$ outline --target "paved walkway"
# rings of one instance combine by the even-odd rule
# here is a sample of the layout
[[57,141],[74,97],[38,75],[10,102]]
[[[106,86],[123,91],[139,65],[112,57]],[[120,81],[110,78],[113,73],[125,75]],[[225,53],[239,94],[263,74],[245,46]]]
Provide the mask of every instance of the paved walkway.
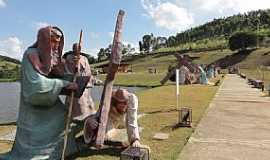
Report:
[[260,92],[258,89],[252,88],[246,82],[246,80],[242,79],[236,75],[227,75],[216,95],[209,107],[206,114],[202,119],[191,137],[179,156],[178,160],[270,160],[270,101],[269,97],[262,97]]

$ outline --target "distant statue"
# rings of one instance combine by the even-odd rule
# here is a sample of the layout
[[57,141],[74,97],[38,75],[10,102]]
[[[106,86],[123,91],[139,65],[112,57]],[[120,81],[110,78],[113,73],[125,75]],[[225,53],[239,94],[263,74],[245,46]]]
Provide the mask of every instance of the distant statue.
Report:
[[213,65],[209,65],[207,68],[207,78],[214,78],[215,76],[215,70]]
[[208,77],[207,79],[206,73],[203,68],[199,65],[196,67],[198,67],[200,75],[199,80],[200,84],[207,84],[205,85],[209,84]]

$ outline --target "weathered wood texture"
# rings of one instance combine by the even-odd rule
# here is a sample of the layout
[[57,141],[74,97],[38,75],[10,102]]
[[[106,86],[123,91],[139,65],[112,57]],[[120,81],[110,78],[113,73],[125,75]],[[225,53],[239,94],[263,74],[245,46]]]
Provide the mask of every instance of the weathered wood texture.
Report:
[[99,113],[99,120],[98,118],[99,125],[97,133],[96,140],[95,144],[98,149],[102,148],[104,141],[105,137],[106,127],[108,119],[108,116],[110,108],[111,98],[114,78],[118,69],[118,67],[121,61],[121,36],[123,24],[124,11],[120,10],[118,14],[115,30],[113,42],[112,51],[110,58],[109,71],[106,78],[100,103],[99,108],[98,115]]

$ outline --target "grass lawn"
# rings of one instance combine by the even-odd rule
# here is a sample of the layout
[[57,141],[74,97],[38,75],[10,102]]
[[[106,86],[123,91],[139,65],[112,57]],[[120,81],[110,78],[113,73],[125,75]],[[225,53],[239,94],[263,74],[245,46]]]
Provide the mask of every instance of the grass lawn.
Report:
[[[160,85],[160,81],[165,75],[165,73],[152,74],[140,72],[138,73],[117,73],[116,79],[115,79],[114,83],[115,85],[130,86],[140,86],[151,87],[158,86]],[[103,81],[105,80],[106,74],[102,74],[97,77],[99,78]]]
[[194,63],[199,64],[209,64],[215,62],[215,61],[225,57],[225,56],[229,56],[233,54],[233,52],[227,49],[226,49],[222,51],[218,50],[202,52],[193,53],[189,53],[187,54],[191,56],[192,57],[198,57],[198,59],[196,59],[192,62]]
[[[12,142],[6,141],[0,141],[0,153],[4,153],[8,151],[12,146]],[[0,126],[0,133],[3,134],[7,134],[11,132],[11,130],[15,129],[17,127],[13,125],[9,125],[7,126]]]
[[[187,106],[192,107],[193,111],[193,128],[180,128],[173,130],[173,126],[177,123],[178,117],[178,112],[174,111],[168,112],[170,110],[176,109],[176,104],[175,85],[170,84],[163,86],[150,89],[142,91],[137,94],[139,98],[139,113],[149,113],[143,117],[139,121],[139,125],[144,128],[141,134],[142,143],[150,146],[151,150],[151,158],[155,160],[156,159],[164,160],[165,159],[176,159],[182,148],[185,144],[201,118],[204,114],[205,110],[216,92],[218,87],[214,86],[192,85],[180,86],[180,106]],[[119,159],[119,156],[122,150],[117,148],[108,148],[101,151],[102,152],[88,150],[80,154],[76,159],[81,160],[110,160]],[[157,132],[162,132],[169,133],[169,139],[162,141],[153,140],[152,137]],[[0,142],[0,152],[5,152],[10,149],[12,144],[4,142]],[[6,129],[0,126],[0,132]]]
[[[141,134],[142,143],[150,146],[151,150],[151,159],[155,160],[176,159],[185,144],[203,115],[211,100],[215,94],[218,87],[214,86],[193,85],[185,86],[180,87],[180,106],[188,106],[192,108],[193,112],[193,128],[182,128],[172,129],[178,120],[178,112],[172,110],[176,109],[176,104],[175,85],[168,85],[166,86],[158,87],[146,90],[138,93],[139,101],[139,112],[147,114],[139,120],[139,125],[144,128]],[[107,148],[103,152],[99,152],[93,151],[94,152],[87,151],[79,155],[78,160],[118,160],[121,150],[116,148]],[[169,139],[163,141],[153,140],[152,136],[157,132],[169,133]]]
[[240,71],[241,72],[245,74],[246,74],[247,78],[251,78],[261,80],[263,80],[265,84],[266,89],[267,89],[270,83],[270,72],[269,67],[263,66],[266,65],[268,65],[269,66],[270,62],[270,48],[261,48],[257,50],[256,50],[252,53],[243,61],[239,63]]
[[[139,96],[141,98],[140,105],[140,111],[144,112],[148,112],[161,111],[160,113],[147,115],[140,120],[140,123],[144,128],[142,135],[142,142],[150,146],[152,153],[152,159],[158,159],[162,160],[169,159],[176,159],[178,155],[196,126],[200,120],[205,111],[205,110],[216,92],[217,88],[218,87],[214,87],[198,85],[185,86],[181,87],[180,96],[180,106],[187,106],[192,108],[193,112],[193,128],[180,128],[173,130],[171,126],[175,125],[178,119],[178,112],[166,112],[166,110],[175,109],[176,105],[175,87],[172,85],[156,88],[140,93]],[[153,135],[157,132],[163,132],[171,134],[168,140],[161,141],[157,141],[152,139]]]
[[269,87],[270,83],[270,70],[266,70],[254,69],[241,69],[241,72],[245,74],[247,77],[248,78],[256,79],[261,80],[265,81],[264,82],[265,88],[265,92],[268,92],[266,91]]
[[13,79],[15,78],[11,79],[0,79],[0,82],[14,82],[19,80],[17,79]]

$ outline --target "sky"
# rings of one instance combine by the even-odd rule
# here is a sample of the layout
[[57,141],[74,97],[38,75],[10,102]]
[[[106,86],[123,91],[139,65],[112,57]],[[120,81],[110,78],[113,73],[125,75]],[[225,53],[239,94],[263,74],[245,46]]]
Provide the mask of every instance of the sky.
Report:
[[71,51],[72,44],[79,41],[79,33],[82,28],[84,34],[83,39],[82,51],[94,56],[96,56],[100,48],[105,48],[112,42],[117,14],[120,8],[125,11],[124,25],[123,29],[122,40],[123,44],[130,44],[137,49],[138,43],[142,38],[143,35],[152,33],[156,36],[169,36],[185,30],[205,23],[217,18],[230,16],[234,14],[243,13],[254,10],[270,8],[270,0],[79,0],[73,1],[69,0],[0,0],[0,19],[1,23],[0,34],[0,55],[3,55],[18,59],[21,59],[25,49],[36,41],[37,32],[39,28],[49,25],[55,25],[59,27],[64,31],[65,41],[64,51]]

